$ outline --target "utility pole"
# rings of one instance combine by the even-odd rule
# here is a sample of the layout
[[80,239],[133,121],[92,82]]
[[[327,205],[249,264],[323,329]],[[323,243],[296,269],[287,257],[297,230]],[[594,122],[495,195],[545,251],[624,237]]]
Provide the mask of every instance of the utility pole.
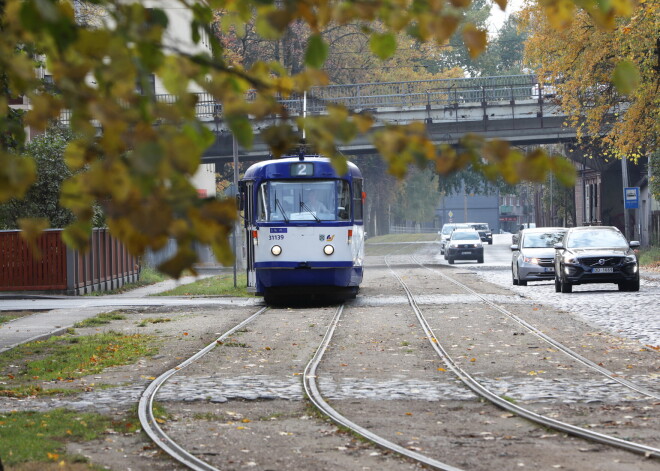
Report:
[[[236,221],[233,233],[234,256],[233,273],[233,278],[234,288],[237,288],[237,266],[239,258],[239,253],[240,253],[237,241],[237,234],[240,230],[240,222]],[[237,196],[239,195],[238,186],[238,147],[235,135],[232,135],[233,159],[233,182],[235,191]]]
[[554,174],[550,173],[550,226],[555,226],[554,214],[553,195],[553,187],[554,189],[553,180],[553,175]]
[[629,222],[629,215],[625,200],[625,188],[629,186],[628,174],[627,167],[627,160],[626,156],[622,156],[621,163],[622,161],[622,193],[624,212],[624,229],[625,235],[630,241],[632,237],[630,233]]
[[464,201],[464,222],[467,223],[468,221],[468,208],[467,193],[465,185],[465,183],[463,183]]

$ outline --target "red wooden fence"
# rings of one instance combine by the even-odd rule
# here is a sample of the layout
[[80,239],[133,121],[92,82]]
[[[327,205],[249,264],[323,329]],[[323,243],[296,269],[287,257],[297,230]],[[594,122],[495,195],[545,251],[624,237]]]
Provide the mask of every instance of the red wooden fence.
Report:
[[37,241],[37,245],[41,252],[41,259],[35,259],[32,251],[21,235],[21,231],[0,231],[0,291],[48,290],[67,290],[66,263],[66,247],[60,238],[60,231],[45,231]]
[[0,291],[35,291],[64,292],[68,294],[78,294],[115,289],[126,283],[137,281],[139,274],[139,264],[137,258],[129,254],[125,246],[119,241],[111,236],[107,229],[94,229],[90,237],[90,251],[83,253],[67,248],[61,238],[61,229],[45,231],[36,242],[41,252],[41,258],[35,259],[31,250],[21,236],[20,231],[0,231]]

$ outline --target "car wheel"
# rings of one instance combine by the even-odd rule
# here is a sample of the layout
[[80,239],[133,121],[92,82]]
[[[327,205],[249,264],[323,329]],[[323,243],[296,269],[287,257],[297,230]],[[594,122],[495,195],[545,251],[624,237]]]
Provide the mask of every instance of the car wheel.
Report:
[[639,291],[640,286],[640,282],[638,277],[636,280],[625,282],[618,283],[619,291],[626,291],[635,292]]
[[449,264],[454,264],[454,258],[450,257],[447,258]]
[[513,269],[513,265],[512,267],[512,283],[514,286],[518,285],[518,279],[516,279]]
[[629,289],[630,291],[634,292],[638,292],[640,288],[640,279],[638,278],[635,280],[630,282]]
[[492,245],[493,243],[492,239],[491,241],[490,239],[488,242],[489,245]]
[[568,282],[561,280],[560,288],[562,293],[571,293],[572,291],[572,285]]
[[555,292],[557,292],[557,293],[561,291],[561,285],[560,281],[556,276],[554,281],[555,287]]
[[520,286],[527,286],[527,281],[521,280],[520,279],[518,283],[519,285]]
[[477,259],[477,263],[484,263],[484,258],[482,257],[484,256],[480,257]]

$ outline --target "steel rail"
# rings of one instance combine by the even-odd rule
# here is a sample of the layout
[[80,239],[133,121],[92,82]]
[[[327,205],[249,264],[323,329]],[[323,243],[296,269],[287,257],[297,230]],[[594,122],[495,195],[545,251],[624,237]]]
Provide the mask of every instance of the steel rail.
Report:
[[354,423],[339,413],[325,401],[318,387],[316,370],[333,336],[344,309],[342,304],[337,310],[325,335],[319,347],[305,369],[303,375],[303,382],[305,393],[314,406],[336,423],[349,429],[377,445],[424,464],[435,469],[446,471],[461,471],[460,469],[436,460],[398,445]]
[[138,416],[143,429],[154,443],[178,462],[196,471],[219,471],[218,469],[189,453],[168,436],[159,426],[153,414],[153,403],[155,396],[162,385],[172,376],[205,355],[216,347],[223,340],[254,320],[269,308],[264,307],[226,332],[210,344],[177,366],[164,373],[151,382],[140,397],[138,408]]
[[632,390],[655,399],[660,400],[660,395],[641,386],[619,377],[614,373],[590,360],[550,337],[535,327],[511,312],[489,300],[481,294],[475,291],[466,285],[444,274],[439,271],[427,266],[412,256],[411,259],[424,268],[437,274],[473,295],[477,296],[484,302],[499,312],[507,316],[522,326],[526,328],[533,334],[550,344],[584,365],[597,371],[608,378]]
[[439,343],[432,329],[417,304],[411,291],[401,277],[394,271],[386,260],[389,269],[404,289],[410,305],[415,313],[432,347],[450,369],[475,393],[503,409],[516,414],[531,421],[559,431],[593,441],[639,453],[647,457],[660,458],[660,449],[629,441],[592,431],[541,415],[514,404],[500,397],[482,385],[468,373],[457,365],[446,351]]

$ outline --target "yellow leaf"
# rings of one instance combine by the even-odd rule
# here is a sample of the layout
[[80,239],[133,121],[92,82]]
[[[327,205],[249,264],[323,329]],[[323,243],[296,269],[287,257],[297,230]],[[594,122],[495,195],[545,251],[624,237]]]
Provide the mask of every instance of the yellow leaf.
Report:
[[495,0],[495,3],[499,6],[502,11],[505,11],[507,6],[507,0]]
[[468,49],[469,54],[472,59],[477,57],[485,50],[487,43],[487,32],[477,28],[471,24],[467,24],[463,30],[463,37],[465,44]]
[[445,369],[441,367],[437,368],[437,370],[442,372],[446,372],[446,369]]
[[0,203],[4,202],[12,198],[22,198],[30,186],[36,179],[36,165],[33,159],[25,157],[21,157],[0,151]]
[[570,25],[574,17],[575,5],[571,0],[547,0],[543,3],[545,8],[545,12],[552,26],[556,29],[560,30],[564,29]]
[[42,256],[41,250],[37,244],[37,240],[44,230],[49,227],[49,223],[47,219],[43,218],[33,218],[27,219],[19,219],[18,222],[19,227],[22,231],[22,236],[27,243],[32,253],[33,259],[37,260],[41,260]]

